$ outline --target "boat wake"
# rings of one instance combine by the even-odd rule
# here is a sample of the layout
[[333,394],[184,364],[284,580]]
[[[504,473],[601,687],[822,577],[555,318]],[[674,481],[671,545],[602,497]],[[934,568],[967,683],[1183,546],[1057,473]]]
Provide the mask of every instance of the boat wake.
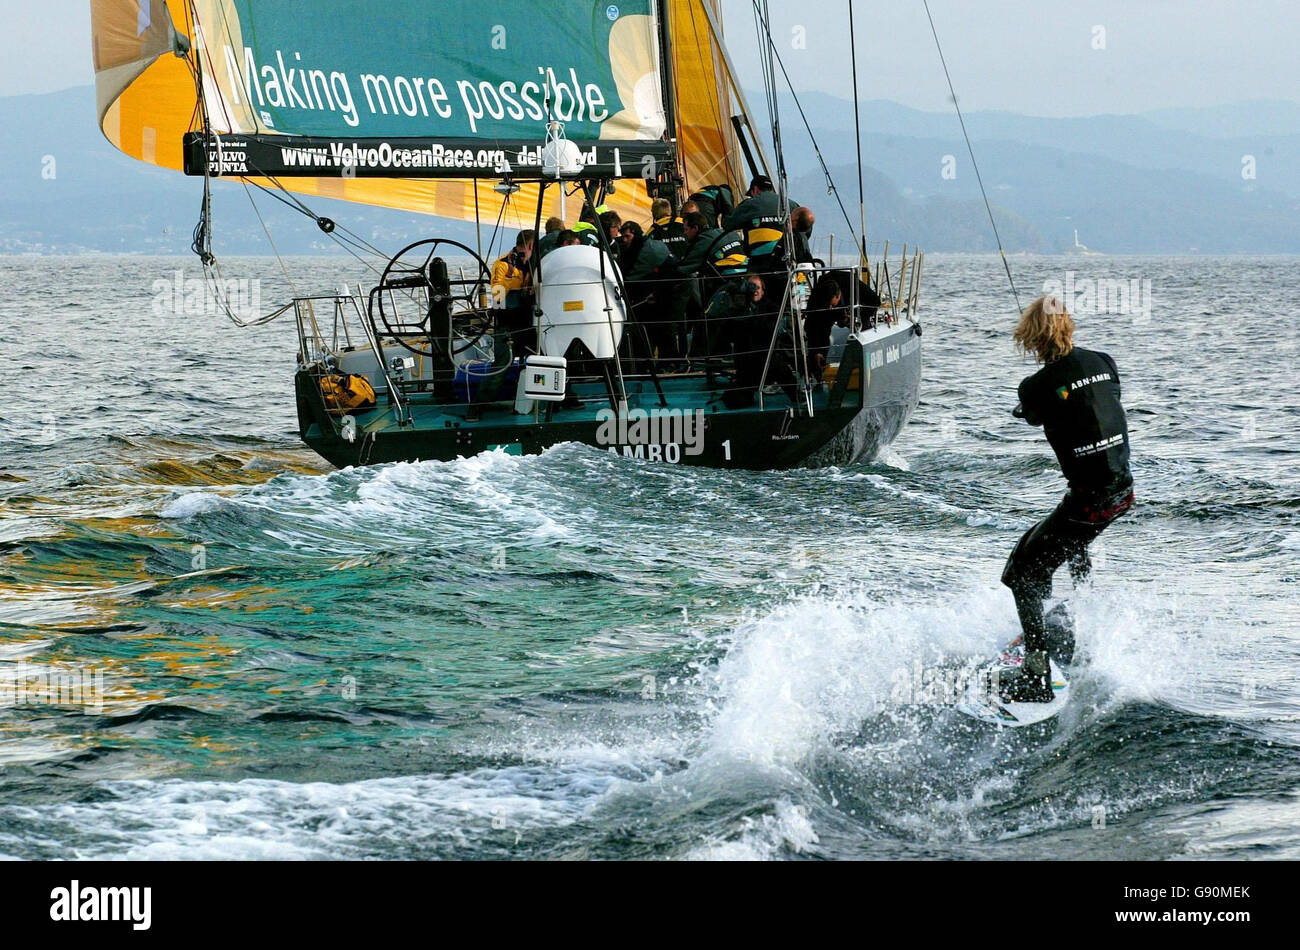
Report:
[[[1141,857],[1194,853],[1169,827],[1206,827],[1194,805],[1241,788],[1283,795],[1296,758],[1294,705],[1236,702],[1244,689],[1273,689],[1220,609],[1108,569],[1072,598],[1081,640],[1071,705],[1050,723],[1016,732],[980,725],[952,710],[961,664],[990,654],[1018,631],[1011,596],[984,572],[963,576],[961,562],[918,571],[888,546],[892,519],[945,536],[961,524],[976,544],[1002,549],[1017,518],[985,519],[982,496],[949,501],[900,465],[745,476],[648,465],[573,445],[528,458],[492,453],[448,463],[404,463],[311,476],[288,471],[253,485],[164,487],[114,535],[100,522],[70,520],[55,531],[21,538],[26,557],[9,568],[28,590],[0,603],[0,618],[23,629],[21,658],[35,666],[56,650],[100,656],[110,696],[99,716],[77,717],[75,735],[46,730],[10,752],[13,767],[38,770],[56,762],[84,779],[67,801],[0,804],[0,855],[94,857],[561,857],[719,858],[1133,856],[1133,835],[1102,835],[1104,827],[1151,825]],[[836,544],[771,545],[772,519],[798,525],[831,485],[841,505],[814,509]],[[106,543],[150,567],[149,576],[93,576],[93,550]],[[51,588],[45,576],[91,554],[81,586]],[[207,549],[207,572],[191,577],[192,545]],[[339,695],[346,678],[360,681],[355,701]],[[704,544],[692,540],[696,524],[715,525]],[[1278,849],[1294,848],[1293,834],[1277,832]],[[159,742],[191,752],[155,754]]]
[[[1080,839],[1104,854],[1106,839],[1092,834],[1101,814],[1112,823],[1211,793],[1263,750],[1238,724],[1182,708],[1205,666],[1227,662],[1192,617],[1171,625],[1169,605],[1143,602],[1125,591],[1087,591],[1075,601],[1082,637],[1074,703],[1053,723],[1021,734],[989,728],[953,713],[928,677],[957,658],[984,656],[1015,632],[1014,611],[1004,592],[971,586],[934,603],[919,597],[892,603],[866,592],[805,592],[739,621],[712,644],[715,658],[666,674],[651,692],[534,697],[452,754],[418,734],[410,748],[415,774],[341,782],[163,780],[103,783],[97,800],[24,810],[29,829],[17,835],[14,809],[0,808],[0,852],[31,857],[30,841],[62,839],[71,827],[81,828],[80,855],[146,858],[318,858],[547,855],[553,857],[623,856],[728,859],[903,854],[995,856],[1031,835],[1036,849],[1054,838]],[[1232,735],[1244,746],[1219,760],[1171,761],[1171,744]],[[690,842],[666,836],[679,818],[698,826]]]

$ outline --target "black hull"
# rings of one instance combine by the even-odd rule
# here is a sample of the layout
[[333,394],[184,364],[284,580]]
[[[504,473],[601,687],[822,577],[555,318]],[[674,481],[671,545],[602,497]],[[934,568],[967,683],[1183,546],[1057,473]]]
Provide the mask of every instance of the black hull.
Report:
[[920,327],[909,325],[871,334],[862,340],[860,357],[853,343],[845,367],[860,359],[868,368],[859,375],[866,385],[853,390],[845,386],[811,416],[791,409],[785,396],[767,396],[765,409],[722,410],[715,406],[706,411],[703,443],[695,455],[683,445],[610,445],[601,441],[601,423],[593,416],[582,420],[541,422],[441,421],[442,425],[365,427],[349,441],[326,411],[314,378],[307,372],[298,372],[296,383],[301,436],[312,449],[338,468],[406,461],[448,461],[500,448],[515,454],[538,454],[555,445],[576,441],[622,456],[686,465],[773,471],[808,465],[841,465],[873,460],[899,433],[918,404],[921,370]]

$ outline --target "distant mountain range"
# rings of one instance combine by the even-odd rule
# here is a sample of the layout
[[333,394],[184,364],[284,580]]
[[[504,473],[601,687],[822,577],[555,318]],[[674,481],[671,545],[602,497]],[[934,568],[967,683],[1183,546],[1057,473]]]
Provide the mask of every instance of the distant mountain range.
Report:
[[[1227,107],[1163,110],[1146,114],[1057,119],[978,111],[965,117],[1007,251],[1063,252],[1074,248],[1074,230],[1092,249],[1114,253],[1300,253],[1300,105],[1290,102],[1256,102]],[[98,132],[90,86],[45,95],[0,98],[0,253],[186,253],[201,194],[198,182],[132,161],[113,150]],[[917,111],[891,102],[870,100],[861,107],[869,237],[941,251],[988,251],[995,245],[955,115]],[[813,132],[853,222],[857,222],[857,177],[852,104],[825,94],[800,97]],[[817,210],[819,238],[834,233],[847,240],[848,226],[827,186],[791,98],[781,104],[792,196]],[[387,250],[435,233],[465,240],[473,227],[420,216],[317,199],[311,205]],[[241,187],[221,182],[214,199],[219,251],[226,254],[269,254],[270,247]],[[338,247],[305,219],[266,199],[260,201],[281,254],[336,252]]]

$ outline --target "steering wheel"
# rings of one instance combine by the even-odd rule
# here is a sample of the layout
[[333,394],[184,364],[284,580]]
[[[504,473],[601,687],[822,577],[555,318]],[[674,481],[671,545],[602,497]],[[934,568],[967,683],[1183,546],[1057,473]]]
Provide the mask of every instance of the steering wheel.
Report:
[[[390,260],[372,294],[377,300],[377,314],[387,335],[408,351],[421,355],[430,352],[409,343],[408,339],[427,340],[430,348],[437,349],[439,338],[445,338],[453,358],[466,351],[492,324],[490,301],[491,272],[486,263],[474,250],[459,242],[442,237],[415,242],[403,249]],[[440,251],[444,248],[453,248],[469,259],[475,274],[467,275],[463,269],[454,277]],[[410,313],[419,314],[419,319],[407,319],[397,306],[399,295],[409,303]],[[468,341],[458,349],[453,348],[456,335]]]

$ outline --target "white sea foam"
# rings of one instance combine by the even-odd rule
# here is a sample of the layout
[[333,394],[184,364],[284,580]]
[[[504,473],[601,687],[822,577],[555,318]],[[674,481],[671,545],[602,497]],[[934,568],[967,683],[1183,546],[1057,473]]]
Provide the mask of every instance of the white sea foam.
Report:
[[910,463],[907,460],[897,449],[894,445],[888,445],[881,452],[877,459],[877,463],[904,471],[911,471]]
[[178,495],[165,503],[160,513],[162,518],[172,520],[184,520],[217,511],[229,503],[222,496],[211,492],[198,491]]
[[909,674],[916,659],[931,665],[951,656],[988,654],[1015,631],[1012,599],[985,590],[956,593],[944,603],[881,604],[857,597],[801,598],[784,605],[739,631],[735,647],[718,666],[720,711],[712,726],[708,746],[711,753],[776,766],[795,765],[843,732],[857,728],[866,719],[890,707],[898,679]]
[[[138,860],[307,859],[353,859],[361,857],[469,853],[495,842],[506,854],[516,841],[538,830],[564,826],[580,819],[608,789],[614,779],[577,770],[516,767],[451,775],[422,775],[341,783],[247,780],[236,782],[113,782],[102,786],[115,797],[105,801],[21,809],[25,820],[0,822],[26,831],[18,836],[0,832],[0,850],[23,850],[32,837],[78,838],[78,857]],[[0,808],[0,816],[14,819],[18,810],[12,806]]]
[[796,805],[785,798],[776,803],[773,813],[754,818],[746,816],[741,819],[739,833],[725,839],[710,841],[691,850],[684,857],[689,860],[724,861],[750,861],[769,860],[784,853],[807,854],[815,852],[819,839],[808,816],[806,806]]

